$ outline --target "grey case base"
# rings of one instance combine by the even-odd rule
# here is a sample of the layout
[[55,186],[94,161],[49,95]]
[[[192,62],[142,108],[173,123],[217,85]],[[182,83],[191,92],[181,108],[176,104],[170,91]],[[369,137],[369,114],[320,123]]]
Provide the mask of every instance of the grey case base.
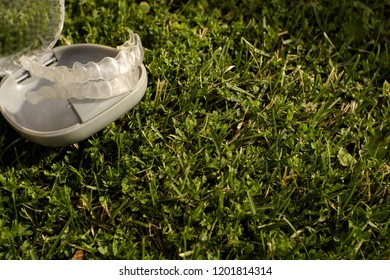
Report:
[[[2,114],[15,130],[29,140],[42,145],[52,147],[69,145],[87,138],[117,119],[139,103],[145,93],[147,85],[147,75],[145,66],[141,64],[139,81],[133,90],[125,94],[105,99],[60,99],[46,100],[36,105],[30,104],[25,97],[27,92],[36,90],[42,86],[52,84],[48,80],[35,77],[28,77],[21,82],[17,82],[16,73],[4,78],[0,86],[0,109]],[[90,61],[99,62],[105,57],[114,57],[119,53],[118,49],[100,45],[88,44],[63,46],[52,49],[57,60],[56,66],[64,65],[71,68],[74,62],[86,63]]]

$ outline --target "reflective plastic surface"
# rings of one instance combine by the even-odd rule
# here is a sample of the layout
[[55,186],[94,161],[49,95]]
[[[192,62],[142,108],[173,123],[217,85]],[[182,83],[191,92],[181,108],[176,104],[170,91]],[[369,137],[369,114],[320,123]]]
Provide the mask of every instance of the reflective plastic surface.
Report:
[[7,74],[7,68],[16,63],[23,54],[29,56],[38,55],[51,49],[57,41],[61,33],[64,20],[64,0],[0,0],[0,76]]

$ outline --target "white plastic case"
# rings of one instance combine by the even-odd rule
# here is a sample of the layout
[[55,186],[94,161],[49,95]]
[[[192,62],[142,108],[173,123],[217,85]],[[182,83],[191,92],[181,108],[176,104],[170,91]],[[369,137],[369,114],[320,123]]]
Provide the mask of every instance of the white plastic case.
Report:
[[[52,48],[58,39],[62,29],[64,18],[64,0],[18,0],[8,1],[0,0],[0,9],[6,9],[11,12],[7,15],[0,16],[0,25],[4,26],[9,29],[13,28],[8,19],[21,17],[24,21],[27,14],[33,22],[26,23],[26,29],[21,32],[14,30],[0,30],[9,34],[19,34],[23,38],[8,40],[6,36],[0,37],[0,75],[5,75],[0,85],[0,110],[5,119],[13,126],[15,130],[26,138],[36,143],[50,147],[63,146],[75,143],[87,138],[117,119],[137,104],[142,98],[147,88],[147,76],[145,66],[141,63],[136,70],[128,74],[130,80],[138,79],[130,91],[107,98],[92,99],[88,98],[57,98],[44,100],[34,105],[25,98],[28,93],[35,92],[43,87],[54,90],[53,82],[41,77],[34,76],[21,66],[20,59],[22,55],[49,67],[57,67],[64,66],[70,69],[76,63],[86,64],[90,62],[98,63],[107,57],[115,58],[120,51],[119,49],[93,44],[79,44]],[[20,43],[24,38],[27,45],[13,48],[13,52],[8,51],[16,41]],[[37,39],[31,38],[31,33],[41,34]],[[39,18],[45,19],[45,24],[39,24]],[[100,82],[98,80],[91,80],[91,84]],[[40,29],[30,32],[29,28]]]

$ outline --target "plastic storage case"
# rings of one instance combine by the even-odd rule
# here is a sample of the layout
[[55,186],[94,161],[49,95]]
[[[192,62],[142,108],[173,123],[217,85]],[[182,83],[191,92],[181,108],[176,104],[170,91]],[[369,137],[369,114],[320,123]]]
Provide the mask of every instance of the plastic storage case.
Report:
[[[112,97],[102,98],[76,98],[71,96],[67,98],[48,98],[36,104],[29,102],[26,97],[29,93],[37,91],[41,88],[56,90],[55,83],[42,76],[33,75],[21,65],[20,59],[23,55],[31,61],[37,61],[43,67],[54,67],[51,69],[67,69],[71,75],[72,68],[75,64],[86,65],[91,63],[103,67],[102,61],[108,57],[113,59],[118,56],[120,49],[94,44],[79,44],[63,46],[53,48],[61,33],[64,20],[64,0],[0,0],[0,9],[6,12],[0,14],[0,24],[1,28],[0,43],[0,75],[5,76],[0,85],[0,109],[2,114],[15,130],[27,139],[39,144],[52,147],[69,145],[87,138],[117,119],[137,104],[143,98],[147,85],[147,74],[141,58],[141,63],[127,76],[134,84],[126,93],[113,93]],[[102,78],[95,78],[87,81],[92,87],[97,83],[102,82]],[[68,85],[62,81],[62,85],[65,89]],[[76,87],[73,82],[69,87]]]

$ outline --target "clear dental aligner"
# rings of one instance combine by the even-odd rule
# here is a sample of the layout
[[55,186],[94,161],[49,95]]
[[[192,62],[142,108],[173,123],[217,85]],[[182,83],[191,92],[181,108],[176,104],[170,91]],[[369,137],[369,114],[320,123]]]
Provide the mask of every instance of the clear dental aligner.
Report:
[[42,86],[37,90],[26,93],[26,99],[32,104],[37,104],[44,100],[61,98],[92,99],[101,99],[108,98],[129,92],[137,85],[139,78],[139,68],[142,64],[144,53],[140,37],[131,31],[129,40],[122,45],[117,47],[120,51],[115,58],[109,57],[105,57],[99,63],[91,62],[84,64],[75,61],[71,69],[65,66],[51,67],[47,67],[37,61],[24,56],[20,59],[23,67],[30,72],[31,76],[47,79],[54,83],[49,86]]
[[45,100],[61,98],[68,99],[68,98],[85,99],[104,99],[120,95],[132,91],[138,83],[139,77],[139,68],[133,68],[130,72],[123,75],[120,75],[110,79],[100,80],[91,80],[85,83],[71,83],[57,82],[50,86],[42,86],[36,91],[31,91],[26,94],[27,101],[35,105]]
[[86,64],[82,64],[78,62],[74,63],[72,69],[65,66],[51,67],[46,67],[39,62],[25,56],[21,57],[21,63],[24,69],[28,70],[32,76],[41,77],[53,82],[74,83],[85,83],[91,80],[108,79],[117,76],[125,74],[131,69],[139,66],[142,64],[144,52],[139,34],[134,34],[131,30],[130,35],[130,40],[126,41],[123,45],[116,47],[120,50],[118,54],[115,58],[110,57],[106,57],[97,63],[93,62],[89,62]]

